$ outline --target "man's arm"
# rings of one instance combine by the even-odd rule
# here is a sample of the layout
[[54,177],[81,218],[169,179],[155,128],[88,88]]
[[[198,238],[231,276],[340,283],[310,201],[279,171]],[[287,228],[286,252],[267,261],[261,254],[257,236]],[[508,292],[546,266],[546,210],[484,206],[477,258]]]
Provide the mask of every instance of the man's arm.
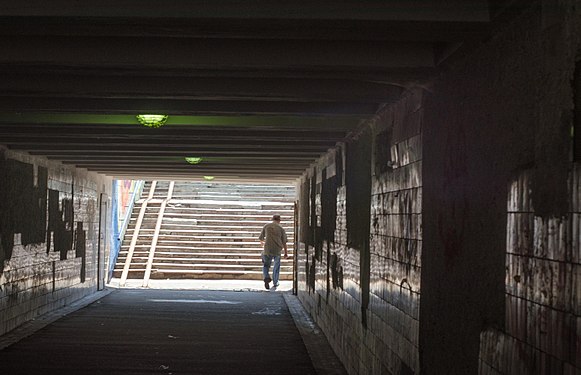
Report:
[[264,226],[259,236],[259,240],[262,246],[264,246],[265,232]]

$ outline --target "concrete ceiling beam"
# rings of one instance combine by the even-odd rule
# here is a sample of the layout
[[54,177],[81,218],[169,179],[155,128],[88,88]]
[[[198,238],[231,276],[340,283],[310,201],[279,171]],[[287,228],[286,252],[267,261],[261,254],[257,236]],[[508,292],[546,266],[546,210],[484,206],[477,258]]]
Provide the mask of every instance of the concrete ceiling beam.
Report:
[[242,145],[238,142],[233,142],[228,144],[218,143],[188,144],[181,144],[154,142],[150,143],[119,143],[91,141],[87,142],[50,142],[50,144],[43,142],[38,142],[34,143],[25,141],[17,142],[8,140],[3,142],[11,148],[16,149],[53,150],[100,150],[104,149],[109,150],[118,150],[121,152],[155,150],[190,151],[190,150],[203,152],[206,151],[231,151],[229,150],[243,151],[262,150],[267,151],[271,150],[290,151],[294,150],[324,152],[329,148],[334,146],[334,143],[320,144],[313,145],[296,143],[296,144],[282,142],[270,143],[245,143]]
[[231,38],[236,39],[288,39],[308,41],[313,40],[348,40],[403,41],[456,42],[479,39],[489,33],[489,21],[453,20],[401,20],[337,19],[329,20],[297,19],[293,20],[271,19],[242,20],[238,19],[173,19],[163,18],[152,20],[125,18],[78,17],[73,18],[57,17],[0,17],[0,35],[22,35],[33,36],[37,35],[68,36],[99,36],[190,38],[219,39]]
[[9,148],[16,150],[57,151],[101,152],[106,151],[122,153],[141,152],[185,152],[189,153],[220,152],[270,152],[303,153],[318,154],[327,150],[330,146],[302,146],[290,145],[286,146],[282,145],[256,144],[245,145],[240,144],[220,145],[191,145],[157,144],[143,145],[98,143],[76,144],[66,144],[40,143],[12,144],[8,143]]
[[381,1],[361,0],[321,0],[289,2],[285,0],[249,0],[245,1],[227,0],[205,2],[186,0],[169,0],[161,2],[156,0],[102,0],[98,2],[81,2],[74,0],[53,0],[49,3],[43,0],[28,0],[20,4],[12,2],[0,5],[0,16],[98,17],[103,18],[121,19],[129,17],[134,18],[157,19],[161,18],[195,20],[256,20],[265,19],[288,20],[306,19],[319,20],[340,20],[344,19],[394,21],[461,21],[484,22],[489,20],[489,5],[487,0],[449,0],[444,2],[436,0],[418,0],[411,2],[407,0],[385,0]]
[[108,134],[106,130],[95,130],[88,126],[81,126],[72,131],[69,127],[62,128],[54,126],[48,131],[44,129],[38,129],[49,126],[34,127],[23,130],[17,127],[5,127],[0,124],[0,137],[7,143],[18,144],[45,141],[65,143],[69,142],[78,143],[103,142],[125,142],[129,144],[134,144],[142,142],[149,143],[193,144],[197,142],[203,142],[203,144],[222,142],[237,144],[241,142],[259,143],[282,142],[286,143],[315,144],[333,144],[344,139],[345,132],[310,132],[301,130],[293,132],[281,132],[271,131],[266,134],[259,132],[245,132],[233,129],[214,130],[212,134],[202,135],[197,135],[191,130],[182,133],[178,132],[170,134],[158,132],[160,129],[146,129],[138,134],[130,132]]
[[[313,133],[340,133],[351,130],[366,117],[358,116],[314,116],[274,115],[241,116],[233,115],[205,116],[201,115],[187,116],[178,116],[174,115],[169,117],[166,123],[163,127],[156,129],[156,134],[170,135],[181,134],[193,134],[207,135],[216,134],[216,129],[227,129],[232,131],[228,134],[255,135],[260,133],[267,134],[274,132],[287,133],[299,130]],[[124,114],[65,113],[19,112],[10,112],[0,113],[0,128],[37,129],[37,131],[51,132],[58,128],[73,132],[81,129],[90,133],[91,129],[108,134],[116,134],[120,131],[129,134],[151,134],[150,129],[141,126],[136,119],[136,113]]]
[[173,67],[156,68],[140,66],[125,67],[115,66],[76,66],[65,64],[34,63],[30,62],[24,63],[0,63],[0,71],[9,75],[41,75],[46,74],[66,77],[67,75],[90,76],[142,77],[195,78],[229,78],[233,79],[248,78],[261,80],[269,78],[274,79],[293,79],[354,81],[383,83],[406,87],[416,82],[424,82],[437,73],[437,67],[380,67],[364,69],[356,69],[352,67],[325,67],[325,69],[297,68],[287,69],[283,67],[258,70],[246,69],[242,67],[232,66],[227,69],[188,67]]
[[324,138],[298,139],[286,139],[283,135],[276,138],[247,140],[222,138],[224,139],[207,138],[202,140],[187,139],[168,139],[164,137],[157,137],[153,134],[149,137],[135,138],[131,137],[108,138],[104,138],[100,136],[73,137],[54,134],[45,137],[23,136],[17,136],[0,132],[3,143],[10,145],[27,145],[44,144],[49,142],[54,146],[81,146],[92,145],[98,143],[106,144],[115,147],[188,147],[210,147],[225,148],[240,145],[243,140],[246,147],[261,147],[265,145],[285,147],[295,147],[303,145],[307,148],[331,147],[335,145],[336,141]]
[[327,115],[334,116],[369,116],[375,114],[380,103],[326,102],[288,102],[266,101],[190,100],[152,99],[111,99],[64,97],[53,97],[49,98],[30,96],[0,96],[0,111],[25,113],[30,112],[83,113],[124,114],[153,113],[152,112],[174,115],[272,115],[323,116]]
[[0,64],[18,63],[23,64],[49,64],[79,67],[111,67],[128,68],[135,67],[155,69],[176,69],[181,68],[186,70],[201,69],[223,70],[232,69],[256,71],[278,69],[297,69],[324,70],[330,68],[345,68],[358,70],[396,68],[430,68],[435,66],[433,44],[424,42],[346,41],[256,40],[240,39],[202,39],[107,37],[19,36],[0,36]]
[[224,172],[251,173],[275,171],[281,174],[294,175],[299,175],[306,169],[297,167],[275,167],[267,165],[257,164],[251,167],[249,166],[211,166],[203,168],[198,168],[198,166],[161,166],[157,165],[137,166],[125,166],[116,168],[107,166],[95,165],[89,165],[78,163],[74,165],[78,168],[82,168],[97,171],[105,171],[109,172],[118,171],[163,171],[168,172],[191,173],[191,172],[200,173],[211,174],[215,172]]
[[196,152],[196,150],[180,151],[159,150],[147,151],[128,151],[124,152],[107,150],[89,150],[85,151],[81,150],[49,150],[21,149],[29,152],[32,155],[44,155],[53,159],[62,160],[76,156],[83,157],[89,157],[110,156],[115,157],[121,160],[126,157],[188,157],[192,156],[201,157],[223,157],[240,158],[251,157],[260,158],[264,157],[268,158],[287,159],[295,160],[298,158],[302,158],[313,161],[321,155],[321,153],[313,152],[297,151],[282,153],[278,150],[274,151],[270,150],[264,151],[259,150],[249,151],[241,151],[237,150],[227,151],[210,151]]
[[[124,155],[121,161],[118,156],[104,155],[106,156],[96,155],[61,155],[61,160],[64,164],[77,163],[113,165],[128,163],[128,164],[148,162],[154,163],[173,162],[185,162],[184,157],[178,156],[146,156]],[[211,156],[203,159],[211,163],[226,163],[230,165],[259,163],[263,165],[310,165],[311,159],[307,157],[295,157],[285,156],[283,159],[275,156],[263,156],[254,157],[232,157],[228,156],[216,157]],[[54,159],[52,156],[48,159]]]
[[277,164],[266,162],[257,161],[244,163],[229,163],[209,161],[205,160],[198,164],[189,164],[183,159],[174,159],[176,160],[165,162],[146,160],[136,160],[130,161],[124,160],[120,160],[116,163],[112,161],[108,162],[98,161],[78,161],[74,162],[79,166],[86,167],[93,167],[97,166],[106,168],[113,167],[117,168],[146,166],[151,167],[185,168],[195,168],[199,167],[204,169],[209,168],[231,168],[235,167],[244,169],[259,166],[276,166],[286,170],[304,170],[303,164],[289,163],[283,163]]
[[44,97],[56,97],[69,96],[95,98],[154,99],[209,100],[294,101],[378,103],[396,101],[403,91],[402,87],[383,83],[333,79],[251,78],[183,77],[137,76],[102,75],[54,74],[8,74],[0,74],[0,92],[13,95],[32,95]]

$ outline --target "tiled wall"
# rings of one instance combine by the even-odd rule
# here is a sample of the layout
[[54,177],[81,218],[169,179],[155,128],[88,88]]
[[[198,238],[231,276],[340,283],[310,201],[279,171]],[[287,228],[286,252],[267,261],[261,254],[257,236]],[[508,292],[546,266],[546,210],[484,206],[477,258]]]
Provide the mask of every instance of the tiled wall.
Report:
[[[299,273],[299,297],[304,306],[324,332],[334,350],[350,373],[370,373],[373,354],[362,343],[365,332],[361,322],[361,292],[359,272],[359,266],[360,254],[358,250],[352,249],[347,246],[345,195],[345,187],[341,186],[338,190],[337,201],[337,220],[334,243],[324,244],[321,261],[314,259],[315,250],[314,246],[308,246],[308,253],[304,244],[300,243],[301,249],[297,252]],[[339,274],[339,283],[333,285],[332,280],[333,276],[329,261],[332,256],[336,257],[336,270]],[[309,283],[309,273],[315,272],[314,291]]]
[[494,26],[491,37],[449,66],[434,83],[425,104],[425,120],[423,124],[423,225],[422,286],[420,318],[420,361],[423,374],[557,374],[571,373],[574,358],[579,358],[577,313],[569,304],[577,263],[568,257],[573,242],[580,234],[573,231],[577,209],[569,205],[580,199],[571,195],[571,134],[573,102],[572,78],[579,55],[580,8],[575,15],[574,0],[532,2],[507,18],[506,22]]
[[[372,192],[371,271],[370,305],[371,319],[377,321],[376,325],[385,335],[386,344],[391,352],[386,355],[400,359],[403,366],[407,366],[407,371],[419,372],[419,326],[420,280],[422,241],[421,226],[422,198],[421,175],[422,168],[421,137],[419,122],[407,139],[395,139],[390,147],[392,169],[375,177]],[[392,373],[401,374],[397,359],[395,365],[387,368]],[[421,103],[416,103],[418,107],[412,109],[414,113],[422,112]],[[404,123],[398,126],[410,127],[410,123]]]
[[[42,238],[31,241],[22,237],[28,237],[26,228],[11,228],[10,222],[19,214],[18,209],[5,201],[2,205],[4,209],[0,234],[3,240],[3,261],[0,265],[0,335],[10,331],[26,321],[65,305],[97,290],[97,249],[99,241],[99,221],[100,193],[110,194],[111,180],[95,174],[76,170],[38,158],[15,153],[0,149],[3,169],[1,173],[6,173],[5,167],[12,168],[11,176],[19,175],[19,169],[33,172],[30,176],[26,173],[19,176],[21,186],[38,187],[44,171],[46,180],[45,190],[37,189],[40,196],[52,194],[53,198],[58,196],[58,203],[46,197],[37,202],[38,197],[31,197],[21,194],[17,199],[24,204],[36,206],[34,213],[38,216],[27,219],[41,223],[44,232]],[[15,183],[15,178],[0,180],[3,192],[10,190],[9,184]],[[8,236],[15,238],[12,246],[6,247]],[[1,198],[6,199],[14,194],[9,194]],[[68,244],[67,248],[61,248],[61,244]],[[67,217],[71,212],[73,217]]]
[[[299,298],[325,333],[334,349],[350,374],[409,374],[419,372],[418,332],[419,328],[420,262],[422,246],[421,228],[422,192],[421,186],[422,154],[421,150],[422,90],[410,92],[399,102],[383,110],[368,124],[373,134],[373,142],[367,146],[373,150],[373,173],[371,193],[370,244],[369,306],[362,309],[361,255],[364,250],[350,248],[347,244],[346,187],[343,180],[337,190],[337,211],[334,241],[323,244],[323,255],[320,261],[313,257],[315,249],[311,247],[305,252],[305,245],[301,243],[302,251],[298,251],[299,279]],[[349,163],[337,163],[336,157],[347,157],[344,151],[337,155],[332,151],[318,163],[306,178],[315,178],[325,168],[327,176],[333,176],[335,165],[349,165]],[[310,270],[316,273],[314,291],[309,285],[307,277],[307,260]],[[389,150],[387,159],[378,157],[381,147]],[[316,197],[315,204],[322,199]]]
[[563,217],[543,218],[536,215],[532,200],[532,171],[528,170],[519,174],[509,186],[508,207],[506,261],[506,326],[504,330],[490,329],[481,334],[480,374],[486,375],[509,374],[581,374],[581,165],[576,164],[571,172],[569,185],[570,207],[569,213]]
[[[300,271],[299,298],[323,330],[350,374],[497,374],[581,374],[581,341],[580,300],[581,292],[580,250],[581,234],[579,165],[571,162],[571,133],[574,93],[571,83],[579,56],[581,8],[574,12],[573,0],[534,3],[495,26],[491,37],[449,64],[429,86],[429,91],[408,93],[403,101],[384,107],[368,125],[373,134],[373,157],[384,165],[373,164],[369,254],[348,246],[346,201],[348,193],[344,178],[337,194],[337,225],[334,243],[324,244],[321,260],[313,257],[314,249],[304,245],[298,261]],[[369,305],[365,305],[364,261],[366,255],[370,256]],[[327,157],[320,160],[304,178],[316,176],[333,162]],[[312,285],[307,277],[315,274]]]

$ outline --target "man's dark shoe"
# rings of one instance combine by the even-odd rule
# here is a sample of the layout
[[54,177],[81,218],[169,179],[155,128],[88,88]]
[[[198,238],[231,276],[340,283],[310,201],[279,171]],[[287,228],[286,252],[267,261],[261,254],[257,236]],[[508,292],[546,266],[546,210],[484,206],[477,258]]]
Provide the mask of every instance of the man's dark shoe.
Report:
[[271,280],[270,278],[266,278],[264,279],[265,287],[267,290],[271,288],[270,287],[269,282],[270,284]]

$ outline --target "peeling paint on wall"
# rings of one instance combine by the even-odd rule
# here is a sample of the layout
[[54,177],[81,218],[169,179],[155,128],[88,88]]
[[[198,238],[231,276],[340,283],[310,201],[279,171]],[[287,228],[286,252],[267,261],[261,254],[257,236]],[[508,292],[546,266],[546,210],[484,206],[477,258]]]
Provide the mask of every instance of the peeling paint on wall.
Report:
[[359,265],[360,269],[359,279],[361,291],[361,318],[363,325],[367,328],[367,311],[369,303],[370,279],[370,241],[371,173],[371,146],[372,138],[371,131],[368,127],[359,136],[357,140],[347,144],[346,171],[346,180],[347,236],[348,246],[359,251],[360,255]]
[[[99,213],[96,209],[100,194],[110,194],[111,179],[94,173],[69,167],[45,159],[8,150],[0,146],[0,302],[0,336],[31,319],[69,304],[94,292],[97,287],[98,263],[96,254],[99,245],[97,233],[99,225]],[[101,249],[106,254],[109,246],[105,244]]]
[[[52,251],[59,252],[61,260],[66,260],[68,251],[73,249],[74,231],[74,214],[72,198],[73,193],[63,193],[53,189],[48,189],[48,170],[43,167],[37,167],[36,174],[34,165],[15,160],[2,157],[0,161],[0,274],[2,274],[4,261],[11,259],[14,245],[14,234],[20,234],[20,245],[24,246],[46,244],[47,254]],[[81,279],[85,280],[85,247],[86,235],[84,231],[78,235],[75,245],[77,252],[76,256],[82,258]],[[82,227],[82,221],[76,224]]]
[[326,179],[326,172],[323,176],[321,195],[321,233],[322,241],[330,242],[334,242],[334,236],[336,227],[337,207],[337,188],[338,190],[337,175]]
[[[330,341],[339,352],[347,368],[355,369],[352,373],[372,373],[369,363],[381,364],[382,373],[404,374],[415,373],[419,370],[419,354],[418,341],[421,253],[422,150],[421,133],[423,93],[419,90],[408,93],[407,98],[387,109],[368,125],[368,133],[348,141],[320,159],[316,167],[329,173],[321,174],[322,187],[317,193],[316,203],[320,202],[321,227],[324,244],[320,261],[312,256],[298,260],[299,268],[303,270],[304,276],[300,274],[299,297],[322,326]],[[345,341],[362,350],[343,348]],[[381,354],[386,352],[392,353],[389,357]],[[356,238],[364,245],[356,245]],[[356,210],[368,211],[362,214]],[[365,183],[370,185],[366,191]]]
[[15,160],[5,158],[0,155],[0,275],[2,274],[4,261],[11,259],[14,245],[14,234],[21,233],[21,245],[39,244],[44,242],[46,227],[46,197],[48,176],[46,168],[39,167],[35,179],[34,166]]
[[361,134],[358,140],[352,142],[347,145],[346,170],[346,186],[347,232],[348,246],[361,251],[365,251],[368,246],[370,224],[371,186],[371,132],[368,130]]
[[[72,198],[66,198],[60,199],[60,191],[49,189],[49,215],[47,237],[47,252],[54,251],[59,252],[61,261],[67,259],[67,251],[73,248],[73,220],[74,216]],[[51,250],[51,243],[54,245]]]
[[86,232],[83,228],[83,222],[77,222],[77,227],[75,233],[75,255],[77,258],[81,258],[82,262],[81,264],[80,277],[81,282],[84,283],[86,278]]

